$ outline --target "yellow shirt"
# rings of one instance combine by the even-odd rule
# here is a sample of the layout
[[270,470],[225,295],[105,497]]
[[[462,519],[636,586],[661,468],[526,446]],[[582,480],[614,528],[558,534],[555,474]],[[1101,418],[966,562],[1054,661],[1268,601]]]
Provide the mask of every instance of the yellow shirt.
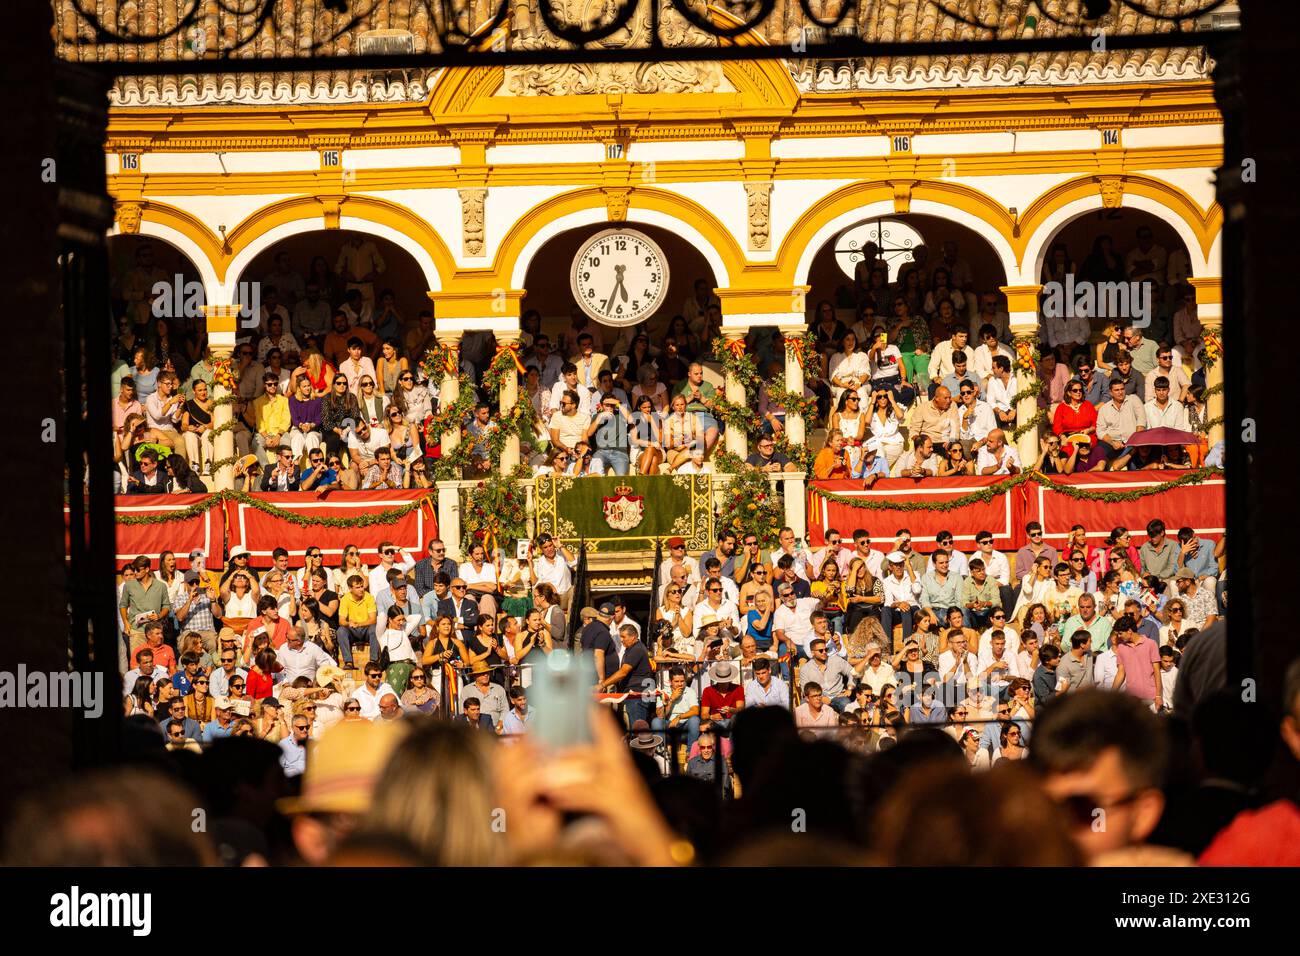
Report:
[[274,398],[264,395],[254,401],[252,405],[252,415],[255,428],[258,433],[283,435],[291,429],[291,419],[288,401],[285,396],[277,394]]
[[371,594],[367,593],[358,601],[349,591],[340,597],[338,616],[341,627],[354,624],[360,625],[376,616],[377,609],[375,599]]

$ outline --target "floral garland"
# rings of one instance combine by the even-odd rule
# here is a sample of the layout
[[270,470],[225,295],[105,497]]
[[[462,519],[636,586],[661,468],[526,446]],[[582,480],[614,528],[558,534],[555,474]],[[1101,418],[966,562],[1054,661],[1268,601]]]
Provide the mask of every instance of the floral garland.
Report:
[[462,511],[463,521],[463,541],[466,551],[475,544],[482,545],[491,554],[502,542],[530,537],[525,493],[518,485],[519,477],[517,473],[509,476],[492,476],[481,481],[468,491]]
[[762,380],[754,360],[750,355],[746,353],[743,339],[736,339],[729,342],[723,337],[719,336],[711,342],[711,356],[722,365],[723,373],[742,385],[747,396],[752,398],[756,393],[759,385]]
[[715,459],[717,467],[734,475],[722,493],[722,502],[716,513],[717,528],[756,534],[761,548],[770,548],[778,542],[780,528],[786,523],[783,496],[773,490],[766,474],[748,466],[735,455],[727,452],[719,452]]
[[1042,486],[1073,499],[1114,503],[1134,501],[1186,485],[1197,484],[1223,475],[1223,468],[1201,468],[1166,482],[1140,489],[1113,492],[1093,491],[1053,481],[1036,471],[1025,471],[1000,482],[948,501],[939,502],[921,501],[900,502],[893,500],[848,497],[827,491],[814,485],[810,487],[812,493],[831,502],[854,508],[868,510],[949,512],[976,503],[984,503],[1027,482]]
[[785,376],[782,374],[775,377],[767,386],[767,395],[770,402],[784,409],[788,415],[796,414],[804,418],[805,422],[812,422],[817,408],[816,400],[793,392],[788,389]]
[[1222,341],[1217,331],[1213,329],[1202,329],[1201,334],[1202,350],[1201,361],[1203,366],[1207,371],[1213,368],[1221,357],[1223,352]]
[[499,347],[482,378],[481,384],[492,395],[499,396],[509,376],[521,376],[526,373],[519,357],[519,343],[510,343]]
[[804,332],[793,336],[783,336],[783,342],[787,355],[792,356],[798,363],[801,368],[805,368],[809,357],[816,353],[816,337],[809,329]]

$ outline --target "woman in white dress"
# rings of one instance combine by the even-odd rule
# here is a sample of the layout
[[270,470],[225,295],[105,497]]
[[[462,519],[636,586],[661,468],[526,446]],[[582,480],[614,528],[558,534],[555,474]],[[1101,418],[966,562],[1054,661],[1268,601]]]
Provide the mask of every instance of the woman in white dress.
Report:
[[347,544],[344,548],[341,565],[331,571],[331,589],[340,595],[346,593],[349,589],[347,581],[354,574],[360,575],[364,580],[369,581],[369,569],[360,559],[360,550],[355,544]]
[[895,463],[904,450],[905,442],[900,429],[900,423],[904,413],[899,409],[892,392],[886,389],[873,393],[871,412],[867,426],[867,437],[877,441],[891,471]]
[[858,470],[862,455],[862,445],[867,436],[868,417],[862,412],[861,397],[857,388],[845,388],[841,394],[828,424],[828,436],[838,432],[844,436],[846,449],[849,458],[850,472]]
[[1047,556],[1037,558],[1030,572],[1024,575],[1013,611],[1013,617],[1018,621],[1022,620],[1021,613],[1034,604],[1048,605],[1055,587],[1052,572],[1052,564]]
[[857,335],[851,331],[847,331],[841,341],[841,350],[831,357],[828,366],[828,376],[832,389],[832,403],[838,405],[841,396],[846,389],[857,389],[870,379],[870,370],[867,355],[858,350]]

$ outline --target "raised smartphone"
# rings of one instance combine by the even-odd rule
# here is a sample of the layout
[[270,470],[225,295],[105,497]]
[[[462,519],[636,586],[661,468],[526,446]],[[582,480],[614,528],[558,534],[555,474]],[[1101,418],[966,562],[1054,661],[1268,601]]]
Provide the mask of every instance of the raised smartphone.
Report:
[[533,672],[534,682],[529,692],[530,700],[536,708],[536,716],[532,719],[530,736],[552,751],[587,744],[592,741],[591,727],[593,704],[592,692],[595,670],[593,658],[589,653],[574,653],[557,648]]

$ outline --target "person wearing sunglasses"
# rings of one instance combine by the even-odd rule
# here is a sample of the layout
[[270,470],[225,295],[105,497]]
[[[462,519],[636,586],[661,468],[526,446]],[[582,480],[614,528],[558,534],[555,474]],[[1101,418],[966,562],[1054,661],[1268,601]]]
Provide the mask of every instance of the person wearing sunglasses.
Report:
[[321,429],[327,455],[331,457],[341,456],[345,449],[352,430],[361,417],[360,405],[349,387],[349,380],[343,373],[337,373],[331,381],[331,392],[322,400],[321,413]]
[[1030,764],[1042,773],[1045,791],[1071,814],[1073,840],[1093,863],[1105,854],[1142,845],[1156,827],[1166,804],[1162,791],[1168,766],[1167,737],[1160,723],[1147,704],[1130,695],[1088,689],[1062,696],[1036,720]]

